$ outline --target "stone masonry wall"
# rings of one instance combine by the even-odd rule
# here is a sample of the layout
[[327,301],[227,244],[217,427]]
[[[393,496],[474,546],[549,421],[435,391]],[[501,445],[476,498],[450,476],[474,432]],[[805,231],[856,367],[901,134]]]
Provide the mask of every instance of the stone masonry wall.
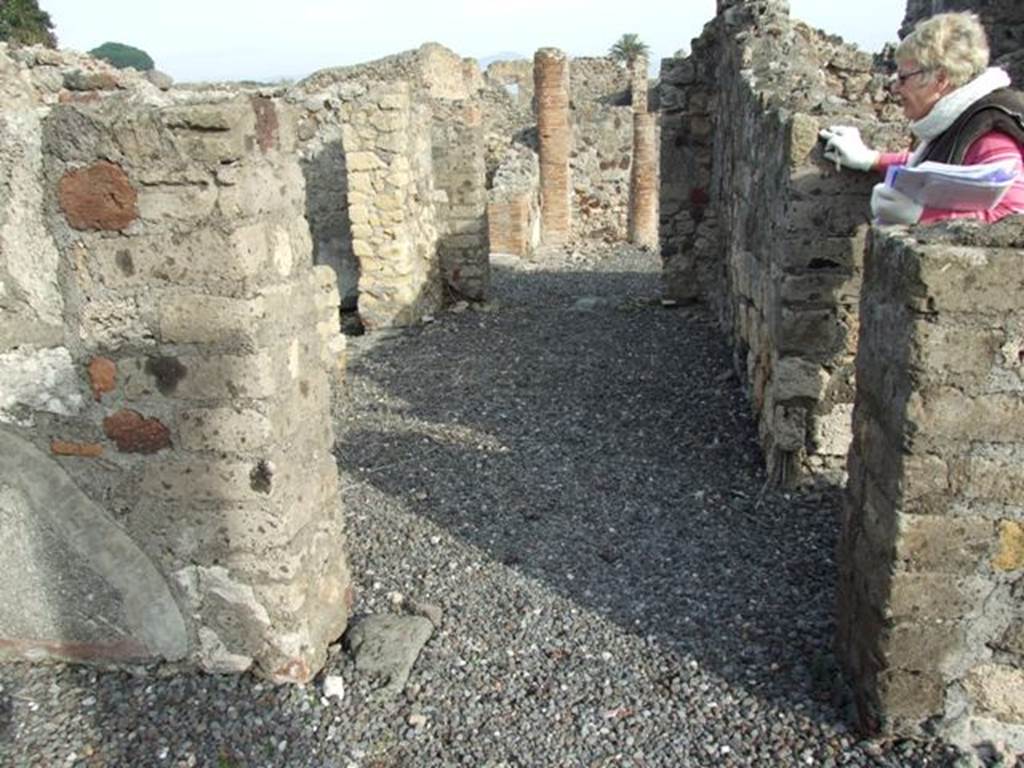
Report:
[[518,106],[531,110],[534,93],[533,61],[526,59],[521,60],[503,61],[492,62],[483,73],[485,82],[493,88],[500,88],[510,95]]
[[488,194],[487,220],[490,252],[514,255],[529,259],[540,244],[539,164],[537,154],[525,146],[513,145],[494,175],[493,185]]
[[978,14],[987,31],[993,62],[1006,68],[1017,87],[1024,83],[1024,5],[1017,0],[909,0],[901,32],[905,35],[911,31],[915,23],[938,13],[957,11],[972,11]]
[[[860,267],[872,176],[838,171],[823,161],[817,135],[820,128],[837,122],[862,126],[866,140],[879,146],[900,146],[904,141],[901,123],[884,124],[899,112],[886,93],[884,74],[874,71],[871,57],[788,18],[785,4],[740,2],[727,8],[704,33],[715,40],[695,43],[696,56],[713,52],[719,64],[713,70],[705,60],[694,64],[693,73],[712,74],[718,92],[709,133],[713,136],[712,187],[707,208],[713,208],[717,229],[707,251],[697,250],[689,270],[704,277],[703,287],[733,339],[738,370],[747,382],[771,478],[781,484],[799,483],[819,474],[832,478],[842,473],[850,435]],[[691,113],[666,154],[691,151],[697,167],[706,167],[706,130],[688,131],[704,117]],[[695,83],[698,105],[712,89],[708,83]],[[688,134],[697,139],[694,148],[682,150]]]
[[433,183],[431,114],[428,105],[414,103],[407,82],[376,84],[368,89],[366,97],[353,104],[343,137],[347,165],[349,218],[352,224],[353,250],[360,263],[358,314],[368,329],[415,323],[440,308],[442,300],[438,255],[438,224]]
[[298,84],[300,89],[316,92],[338,83],[407,82],[417,91],[422,91],[426,97],[453,100],[469,99],[484,84],[483,77],[475,60],[462,58],[452,51],[436,43],[425,43],[416,49],[403,52],[374,61],[355,65],[324,69],[312,74]]
[[570,160],[572,205],[574,212],[572,232],[573,239],[601,239],[607,242],[620,242],[628,239],[628,224],[631,166],[633,150],[633,116],[630,97],[632,77],[629,71],[608,58],[574,58],[570,64],[570,91],[572,134],[572,147]]
[[369,328],[409,324],[436,312],[444,298],[444,284],[454,293],[483,299],[489,289],[484,222],[486,172],[480,110],[473,96],[484,86],[476,64],[432,43],[415,50],[367,64],[319,71],[297,85],[288,96],[305,111],[299,128],[310,195],[310,218],[318,263],[331,264],[340,275],[344,307],[358,307],[362,323]]
[[329,266],[336,274],[343,310],[356,311],[358,303],[359,263],[353,251],[352,227],[348,215],[348,182],[346,156],[343,140],[343,128],[351,119],[352,103],[364,95],[365,87],[357,84],[337,86],[308,94],[302,92],[289,95],[301,114],[298,124],[299,154],[307,191],[306,214],[313,242],[313,256],[315,264]]
[[935,733],[963,744],[1003,744],[1011,754],[1024,752],[1024,397],[1024,317],[1019,292],[1024,223],[1011,219],[989,227],[918,228],[912,231],[874,232],[865,266],[850,475],[840,546],[840,654],[854,684],[861,721],[869,730],[901,734]]
[[299,108],[298,132],[303,169],[307,184],[307,213],[314,239],[315,260],[338,271],[343,307],[357,309],[366,328],[407,325],[437,311],[442,299],[438,254],[439,226],[432,156],[432,122],[430,106],[414,99],[406,81],[363,83],[345,80],[312,92],[305,86],[290,91],[287,98]]
[[[570,161],[572,221],[570,239],[602,239],[608,242],[625,241],[628,236],[628,226],[633,128],[630,97],[637,91],[639,99],[646,95],[646,72],[640,78],[607,57],[582,57],[569,60],[569,102],[571,134]],[[534,65],[531,60],[492,63],[484,74],[487,87],[482,93],[487,150],[488,176],[492,177],[506,155],[510,144],[538,149],[534,116],[530,104],[536,93],[533,81]],[[515,96],[506,92],[508,87],[515,87]],[[634,88],[634,81],[643,85]]]
[[444,193],[444,201],[438,204],[439,221],[444,222],[439,245],[439,261],[445,288],[450,296],[478,301],[486,299],[490,291],[489,243],[488,239],[486,173],[482,112],[480,105],[471,101],[458,101],[445,104],[436,103],[433,112],[433,165],[436,188]]
[[719,278],[713,254],[717,251],[717,221],[711,199],[715,98],[717,94],[718,37],[713,26],[692,43],[692,54],[687,58],[662,59],[658,88],[661,122],[659,200],[659,236],[666,298],[686,302],[709,296]]
[[343,346],[336,324],[325,323],[339,305],[332,275],[313,269],[291,110],[275,99],[250,94],[209,102],[92,77],[90,89],[71,91],[59,83],[87,84],[57,63],[15,63],[0,51],[0,87],[5,95],[0,178],[15,191],[0,208],[6,300],[0,325],[0,516],[6,534],[0,546],[7,598],[0,607],[0,655],[109,662],[178,662],[217,672],[253,669],[274,681],[308,681],[324,662],[327,647],[345,628],[350,597],[328,408],[329,390]]

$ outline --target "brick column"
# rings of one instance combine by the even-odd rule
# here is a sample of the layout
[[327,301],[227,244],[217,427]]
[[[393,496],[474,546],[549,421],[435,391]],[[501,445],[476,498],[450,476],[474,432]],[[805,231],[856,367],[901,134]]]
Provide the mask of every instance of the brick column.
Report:
[[658,248],[658,207],[659,197],[658,168],[657,115],[649,112],[635,112],[633,116],[633,155],[630,184],[629,235],[630,242],[653,249]]
[[495,253],[511,254],[527,259],[531,254],[530,232],[531,216],[530,197],[526,192],[516,196],[501,200],[496,200],[489,203],[487,211],[490,252]]
[[569,104],[569,61],[563,51],[544,47],[535,54],[534,69],[540,164],[542,220],[542,240],[545,245],[565,243],[569,238],[571,222],[570,196],[571,178],[569,161],[572,144]]
[[840,597],[838,649],[854,686],[861,721],[868,730],[902,734],[935,733],[958,742],[1004,742],[1015,753],[1024,749],[1024,517],[1024,314],[1017,289],[1024,225],[1009,221],[972,233],[970,246],[929,229],[883,234],[876,230],[866,258],[848,491],[839,551]]

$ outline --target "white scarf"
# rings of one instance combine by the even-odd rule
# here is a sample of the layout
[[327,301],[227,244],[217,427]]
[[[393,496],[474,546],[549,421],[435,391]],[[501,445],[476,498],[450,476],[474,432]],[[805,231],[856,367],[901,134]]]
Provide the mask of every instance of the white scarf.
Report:
[[1004,70],[995,67],[989,68],[975,79],[947,94],[938,100],[927,115],[911,124],[911,132],[921,140],[908,161],[910,166],[916,165],[924,155],[929,143],[947,130],[967,108],[980,99],[998,89],[1010,86],[1010,78]]

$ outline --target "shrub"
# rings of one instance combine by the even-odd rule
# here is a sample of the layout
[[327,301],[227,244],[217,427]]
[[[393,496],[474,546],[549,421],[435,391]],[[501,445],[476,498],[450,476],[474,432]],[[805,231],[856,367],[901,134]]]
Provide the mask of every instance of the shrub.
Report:
[[155,65],[151,57],[143,50],[117,42],[107,42],[90,51],[90,55],[108,62],[113,66],[120,69],[132,68],[142,71],[148,71],[154,69]]

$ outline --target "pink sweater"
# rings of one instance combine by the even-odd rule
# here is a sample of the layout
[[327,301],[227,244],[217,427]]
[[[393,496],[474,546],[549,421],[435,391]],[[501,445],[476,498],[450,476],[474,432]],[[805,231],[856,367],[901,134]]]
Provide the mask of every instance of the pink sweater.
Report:
[[[1020,175],[1007,193],[995,208],[979,211],[956,211],[941,209],[925,208],[919,223],[929,223],[947,219],[962,218],[976,219],[990,223],[997,221],[1009,215],[1024,213],[1024,157],[1021,146],[1008,135],[997,131],[992,131],[980,137],[967,149],[962,165],[970,165],[999,162],[1010,160],[1014,161],[1014,167]],[[889,166],[907,163],[911,152],[882,153],[877,168],[884,173]]]

